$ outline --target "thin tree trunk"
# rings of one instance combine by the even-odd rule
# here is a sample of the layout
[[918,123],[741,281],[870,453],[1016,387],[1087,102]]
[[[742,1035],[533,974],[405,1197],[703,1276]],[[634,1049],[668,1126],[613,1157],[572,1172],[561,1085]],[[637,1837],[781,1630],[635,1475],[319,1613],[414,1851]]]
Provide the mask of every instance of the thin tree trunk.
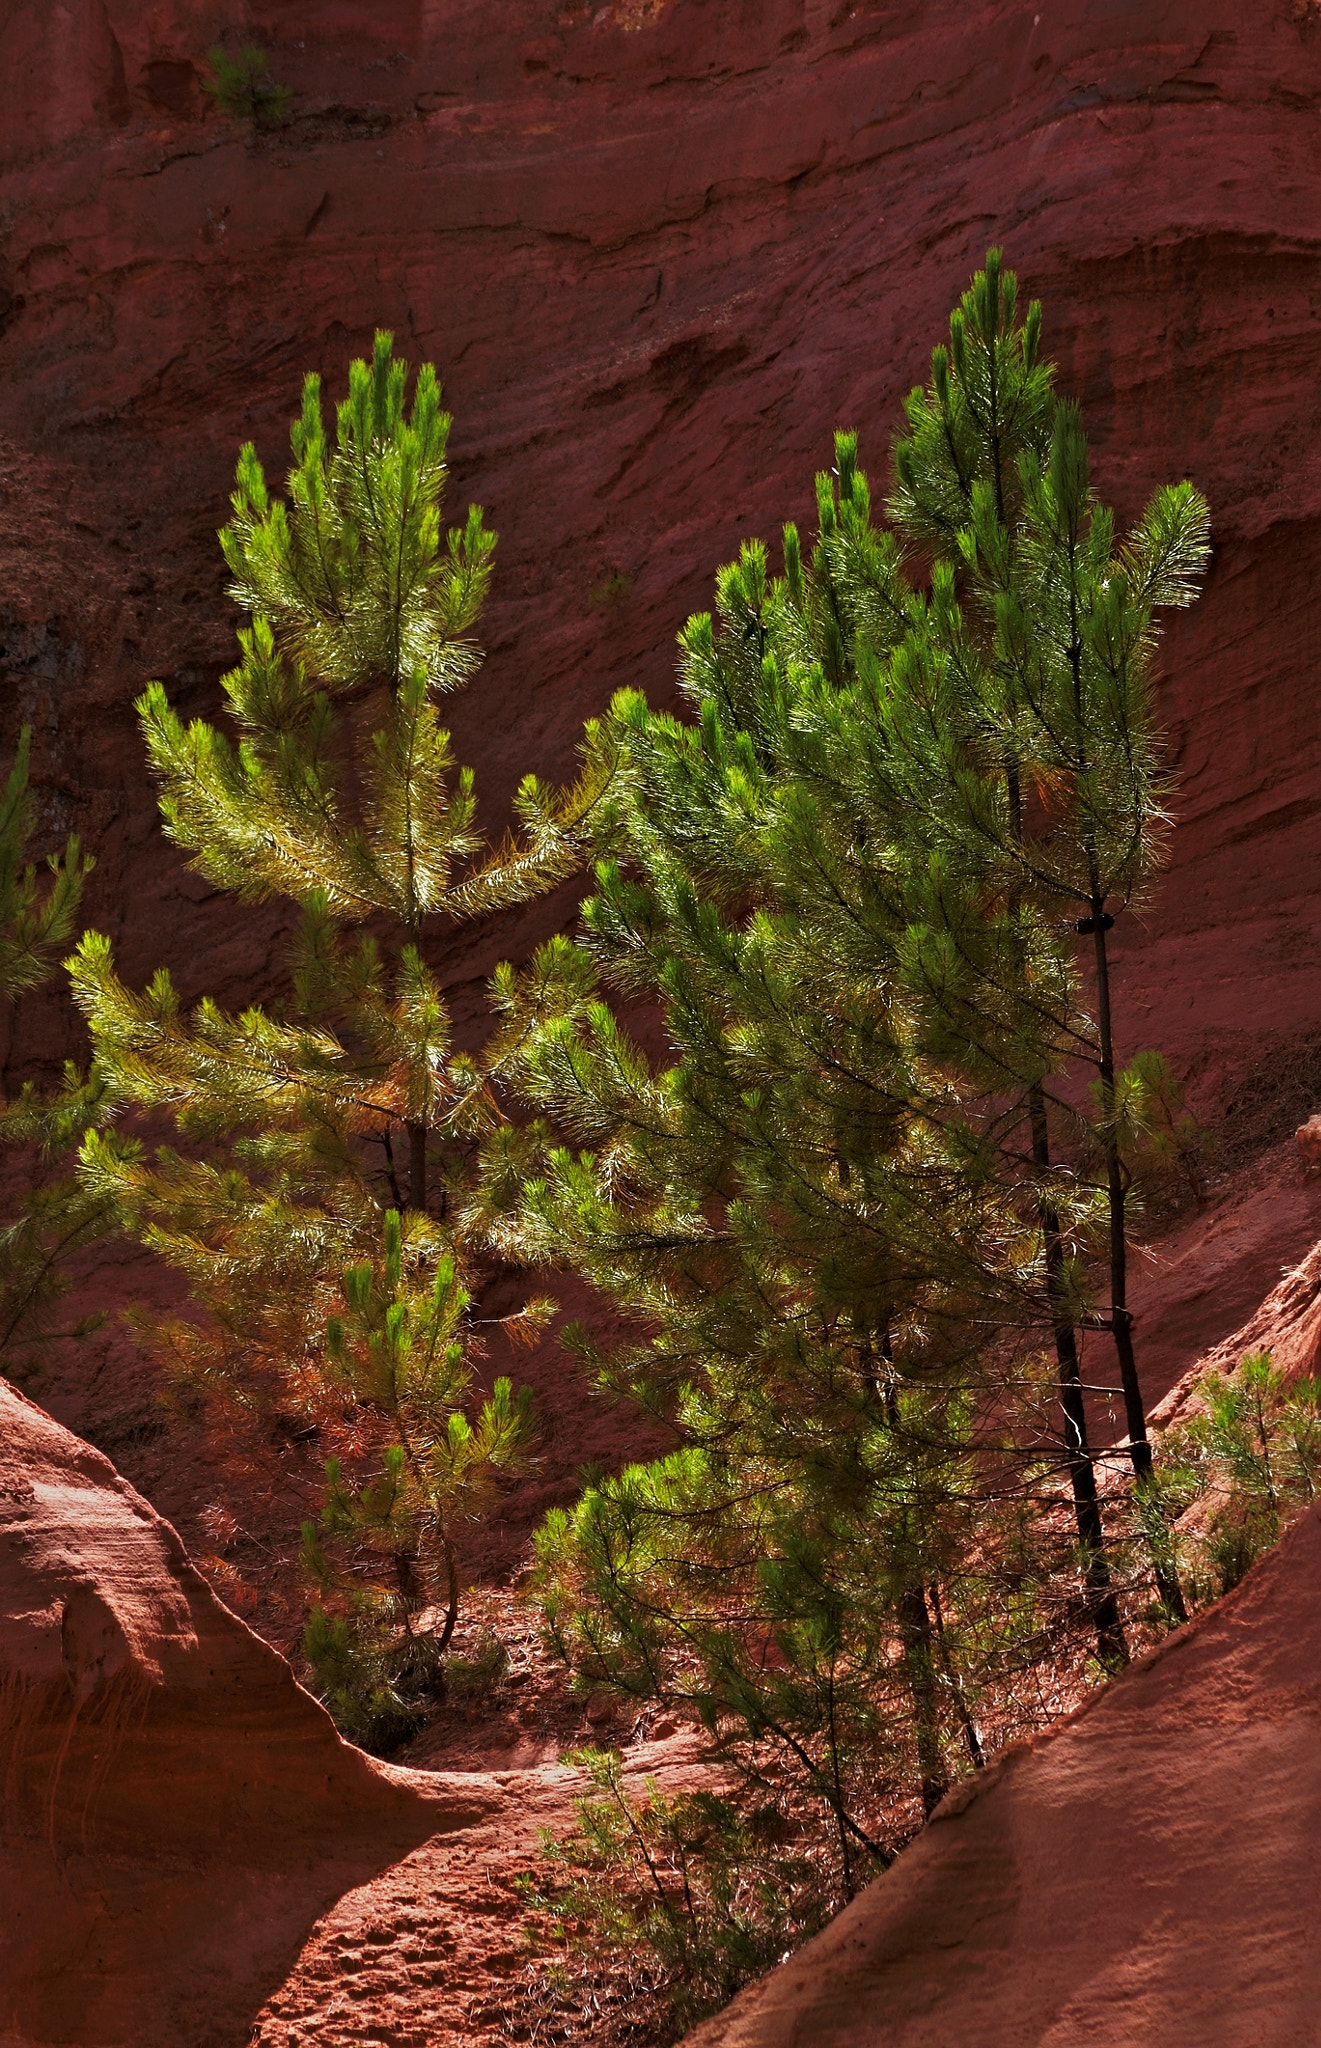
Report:
[[[1109,1573],[1093,1458],[1089,1446],[1075,1330],[1065,1302],[1064,1280],[1065,1254],[1058,1214],[1053,1205],[1043,1199],[1040,1208],[1046,1276],[1075,1521],[1083,1557],[1088,1599],[1103,1664],[1127,1663],[1128,1650]],[[1043,1089],[1034,1082],[1027,1091],[1033,1162],[1038,1174],[1047,1175],[1051,1166],[1048,1118]],[[1023,837],[1021,785],[1016,761],[1005,764],[1013,836],[1020,844]]]
[[946,1683],[950,1691],[958,1717],[963,1728],[970,1759],[975,1769],[984,1769],[986,1761],[978,1730],[965,1700],[952,1663],[945,1631],[943,1613],[937,1584],[933,1582],[930,1588],[930,1602],[934,1625],[934,1637]]
[[1092,897],[1090,922],[1094,940],[1100,1046],[1100,1074],[1109,1206],[1111,1326],[1120,1368],[1131,1462],[1138,1481],[1149,1479],[1152,1469],[1152,1453],[1146,1429],[1144,1406],[1136,1365],[1126,1290],[1126,1190],[1115,1128],[1115,1071],[1104,901],[1098,894]]
[[407,1125],[409,1146],[410,1207],[425,1213],[427,1202],[427,1133],[425,1124],[411,1122]]
[[[1066,1261],[1057,1212],[1045,1201],[1040,1207],[1061,1406],[1064,1416],[1066,1453],[1074,1504],[1075,1522],[1083,1555],[1088,1598],[1103,1663],[1127,1663],[1128,1650],[1107,1563],[1093,1457],[1088,1444],[1086,1417],[1075,1331],[1064,1305],[1063,1269]],[[1045,1101],[1039,1085],[1028,1090],[1034,1164],[1042,1172],[1050,1167],[1049,1137]]]
[[846,1899],[851,1900],[855,1894],[852,1861],[848,1832],[845,1824],[846,1813],[841,1775],[837,1734],[834,1681],[832,1672],[829,1686],[828,1701],[829,1749],[833,1792],[832,1803],[836,1817]]
[[460,1594],[456,1563],[452,1548],[443,1536],[442,1540],[447,1576],[447,1611],[437,1646],[438,1654],[442,1655],[447,1651],[453,1635],[459,1610]]
[[[920,1582],[903,1590],[896,1605],[906,1675],[913,1704],[921,1795],[925,1815],[928,1819],[949,1787],[941,1753],[937,1686],[932,1650],[932,1629],[923,1588]],[[890,1432],[897,1437],[899,1422],[898,1397],[892,1381],[884,1390],[884,1401]],[[880,1350],[888,1365],[892,1362],[892,1346],[889,1328],[882,1331]],[[912,1530],[905,1531],[911,1542]]]
[[[1090,919],[1094,941],[1100,1045],[1100,1074],[1108,1190],[1110,1235],[1110,1318],[1123,1390],[1130,1459],[1139,1489],[1152,1484],[1153,1456],[1145,1421],[1144,1404],[1136,1366],[1131,1314],[1127,1302],[1126,1217],[1126,1186],[1115,1126],[1115,1074],[1107,938],[1108,922],[1098,884],[1094,882]],[[1188,1618],[1178,1579],[1166,1562],[1153,1552],[1154,1573],[1164,1605],[1181,1622]]]
[[408,1635],[413,1635],[412,1617],[420,1605],[420,1594],[414,1560],[411,1554],[397,1550],[394,1555],[395,1575],[405,1631]]
[[905,1590],[898,1603],[900,1633],[904,1649],[906,1675],[913,1700],[921,1795],[925,1815],[928,1819],[948,1790],[948,1779],[941,1752],[936,1676],[932,1651],[932,1628],[924,1590],[921,1585]]
[[[1150,1486],[1153,1462],[1132,1338],[1132,1322],[1127,1303],[1126,1241],[1126,1190],[1115,1125],[1115,1073],[1107,939],[1109,925],[1094,838],[1088,828],[1084,833],[1090,880],[1090,916],[1080,927],[1084,932],[1090,923],[1094,944],[1100,1048],[1100,1071],[1110,1230],[1111,1325],[1118,1359],[1125,1406],[1130,1456],[1138,1488]],[[1075,543],[1070,542],[1070,663],[1079,736],[1078,772],[1080,781],[1087,771],[1081,645],[1074,573]],[[1188,1617],[1178,1581],[1153,1548],[1152,1557],[1158,1589],[1167,1607],[1181,1622]]]

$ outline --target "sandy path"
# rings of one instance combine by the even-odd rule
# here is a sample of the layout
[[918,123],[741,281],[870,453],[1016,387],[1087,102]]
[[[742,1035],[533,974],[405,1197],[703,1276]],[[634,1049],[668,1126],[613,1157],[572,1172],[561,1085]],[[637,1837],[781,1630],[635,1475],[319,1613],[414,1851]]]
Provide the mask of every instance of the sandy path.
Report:
[[[536,1865],[539,1829],[567,1832],[573,1824],[572,1799],[585,1780],[548,1758],[528,1768],[496,1768],[473,1775],[501,1799],[491,1817],[465,1829],[438,1835],[374,1880],[348,1893],[318,1922],[284,1985],[258,2015],[251,2038],[257,2048],[341,2048],[341,2044],[375,2043],[394,2048],[439,2048],[502,2041],[509,1986],[528,1958],[522,1903],[514,1879]],[[698,1737],[683,1733],[663,1741],[638,1744],[626,1753],[626,1776],[639,1792],[650,1774],[672,1788],[703,1776]]]

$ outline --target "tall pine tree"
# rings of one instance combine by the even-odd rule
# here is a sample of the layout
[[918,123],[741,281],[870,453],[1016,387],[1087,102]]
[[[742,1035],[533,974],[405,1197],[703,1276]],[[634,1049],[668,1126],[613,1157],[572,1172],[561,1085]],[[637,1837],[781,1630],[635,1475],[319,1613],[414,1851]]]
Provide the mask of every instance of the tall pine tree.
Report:
[[[140,993],[120,981],[105,937],[88,933],[70,966],[114,1109],[169,1114],[185,1147],[131,1156],[94,1133],[83,1148],[86,1183],[123,1203],[149,1245],[188,1276],[195,1312],[167,1323],[156,1339],[176,1371],[204,1391],[309,1416],[333,1446],[337,1422],[360,1445],[364,1419],[382,1473],[397,1447],[401,1416],[327,1361],[327,1329],[378,1263],[387,1213],[400,1214],[390,1289],[426,1293],[437,1270],[467,1271],[474,1255],[465,1191],[477,1147],[500,1123],[488,1068],[453,1048],[446,1002],[427,945],[440,932],[530,898],[574,871],[581,825],[609,775],[601,753],[569,792],[548,791],[530,775],[518,789],[516,829],[493,854],[481,846],[472,771],[457,768],[434,700],[472,680],[480,659],[471,635],[488,584],[495,541],[477,507],[446,533],[441,518],[449,426],[433,366],[421,366],[408,402],[408,370],[382,331],[370,362],[356,361],[328,434],[318,378],[306,378],[285,501],[273,494],[250,444],[239,457],[232,516],[221,537],[235,599],[251,617],[239,634],[241,658],[223,684],[235,738],[201,719],[185,727],[154,683],[138,704],[166,830],[198,872],[245,904],[291,899],[300,913],[284,1001],[232,1015],[207,998],[187,1014],[165,969]],[[434,1591],[453,1626],[452,1577],[420,1507],[412,1541],[421,1574],[441,1555],[439,1585],[409,1591],[405,1608]]]
[[[815,716],[857,682],[851,632],[841,626],[828,547],[804,567],[791,536],[789,574],[772,587],[758,544],[719,576],[719,626],[701,615],[684,632],[681,680],[696,722],[654,714],[637,695],[617,699],[611,722],[620,758],[581,949],[559,940],[496,988],[520,1038],[524,1089],[571,1145],[550,1148],[512,1235],[522,1256],[569,1260],[643,1329],[633,1347],[582,1350],[603,1383],[640,1400],[675,1430],[674,1455],[591,1488],[575,1512],[552,1517],[540,1544],[548,1613],[566,1654],[586,1676],[641,1695],[688,1699],[748,1771],[775,1767],[812,1791],[832,1813],[845,1889],[882,1844],[874,1817],[908,1773],[928,1812],[947,1786],[951,1743],[979,1762],[976,1690],[1031,1625],[1027,1605],[970,1560],[1004,1552],[989,1530],[1018,1509],[993,1476],[983,1417],[1000,1403],[995,1336],[1034,1319],[1041,1289],[1036,1227],[978,1129],[981,1077],[932,1040],[903,983],[908,917],[882,782],[839,829],[838,778]],[[871,673],[921,623],[889,545],[874,535]],[[596,970],[620,997],[661,1002],[671,1057],[655,1067],[626,1035],[597,988]]]
[[[897,451],[900,532],[935,556],[926,590],[906,573],[899,539],[876,529],[853,435],[837,438],[835,474],[818,479],[819,537],[809,561],[787,528],[784,578],[772,585],[755,543],[718,580],[720,623],[690,621],[681,672],[694,723],[658,717],[636,696],[617,700],[610,723],[624,767],[599,820],[601,853],[581,949],[558,942],[496,991],[521,1039],[524,1088],[566,1139],[531,1182],[515,1237],[527,1255],[566,1258],[651,1329],[634,1348],[582,1346],[605,1385],[634,1394],[675,1428],[674,1456],[595,1487],[541,1541],[548,1613],[568,1656],[586,1673],[640,1693],[686,1693],[713,1728],[780,1743],[835,1815],[845,1869],[861,1825],[856,1762],[879,1725],[909,1745],[927,1808],[943,1784],[952,1738],[981,1751],[969,1698],[996,1663],[967,1644],[1020,1645],[1024,1616],[969,1566],[996,1554],[1041,1567],[1052,1492],[1032,1494],[1035,1443],[991,1441],[987,1423],[1022,1413],[1001,1364],[1043,1322],[1053,1337],[1085,1602],[1105,1664],[1128,1654],[1107,1559],[1076,1341],[1098,1199],[1051,1150],[1051,1119],[1076,1135],[1079,1115],[1059,1077],[1104,1043],[1082,1000],[1064,865],[1102,843],[1109,894],[1150,868],[1162,812],[1149,678],[1155,609],[1187,598],[1203,544],[1204,508],[1186,485],[1165,493],[1116,557],[1107,520],[1090,502],[1084,515],[1095,660],[1082,693],[1094,729],[1085,764],[1048,749],[1065,707],[1026,685],[1012,658],[1037,607],[1042,662],[1052,659],[1061,587],[1046,534],[1076,428],[1038,357],[1039,309],[1017,321],[1015,286],[993,255],[966,297]],[[622,997],[662,1005],[670,1057],[650,1063],[603,1002],[597,974]],[[884,1709],[887,1641],[907,1686],[903,1738]],[[1052,688],[1076,673],[1067,640]],[[1012,1516],[1000,1481],[1021,1470]],[[983,556],[1013,581],[992,589]]]
[[[1142,900],[1161,861],[1167,836],[1169,784],[1153,686],[1158,611],[1193,601],[1209,553],[1206,504],[1188,482],[1159,489],[1133,532],[1116,546],[1113,517],[1091,489],[1087,443],[1076,406],[1049,398],[1049,376],[1038,363],[1039,308],[1016,323],[1016,281],[993,250],[951,322],[950,346],[934,351],[931,385],[908,399],[908,434],[897,443],[894,513],[902,533],[929,549],[957,581],[964,605],[943,608],[947,651],[967,696],[964,725],[995,734],[1008,799],[1000,811],[968,812],[987,875],[1021,902],[1030,898],[1059,930],[1091,939],[1096,1017],[1059,1016],[1060,1034],[1096,1073],[1099,1110],[1095,1133],[1105,1168],[1110,1299],[1105,1317],[1117,1351],[1133,1469],[1141,1485],[1150,1481],[1151,1458],[1127,1298],[1127,1171],[1122,1154],[1108,934],[1119,911]],[[1062,1308],[1056,1335],[1063,1388],[1075,1385],[1076,1350],[1066,1298],[1064,1251],[1047,1210],[1044,1221]],[[1034,1160],[1043,1167],[1051,1154],[1045,1093],[1038,1085],[1030,1094]],[[1184,1613],[1177,1582],[1161,1568],[1161,1594],[1176,1617]],[[1065,1394],[1076,1413],[1072,1433],[1084,1426],[1080,1395]]]

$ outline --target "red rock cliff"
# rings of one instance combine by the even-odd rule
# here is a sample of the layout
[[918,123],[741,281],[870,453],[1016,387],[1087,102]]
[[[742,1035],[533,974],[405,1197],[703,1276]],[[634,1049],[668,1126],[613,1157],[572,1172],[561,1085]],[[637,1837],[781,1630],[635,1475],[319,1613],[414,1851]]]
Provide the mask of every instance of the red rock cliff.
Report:
[[[5,95],[0,424],[13,445],[2,476],[5,722],[34,721],[49,825],[79,824],[102,858],[89,909],[120,936],[130,973],[171,960],[186,988],[233,997],[262,975],[271,929],[242,922],[162,851],[129,706],[144,677],[160,673],[188,709],[211,709],[234,627],[214,540],[236,444],[249,434],[278,469],[302,370],[319,366],[334,388],[377,322],[441,367],[456,416],[456,492],[479,496],[502,535],[486,675],[455,718],[494,823],[522,770],[565,768],[581,720],[625,680],[669,692],[673,633],[741,534],[807,514],[834,424],[853,422],[880,473],[899,396],[922,372],[954,296],[993,239],[1047,306],[1046,341],[1088,411],[1101,485],[1129,515],[1157,481],[1191,473],[1213,504],[1218,555],[1208,596],[1169,641],[1169,705],[1184,782],[1173,872],[1151,926],[1117,948],[1144,978],[1128,1037],[1235,1062],[1254,1040],[1311,1025],[1321,992],[1314,895],[1321,835],[1313,690],[1321,473],[1318,457],[1321,12],[1312,0],[1091,0],[1064,11],[1033,0],[612,0],[608,5],[255,0],[223,12],[198,0],[12,0],[0,26]],[[219,31],[260,42],[294,97],[290,126],[265,138],[214,112],[199,89],[205,49]],[[477,1029],[480,977],[566,907],[562,901],[455,940],[443,964],[459,1011]],[[26,1007],[22,1049],[55,1043],[53,997]]]

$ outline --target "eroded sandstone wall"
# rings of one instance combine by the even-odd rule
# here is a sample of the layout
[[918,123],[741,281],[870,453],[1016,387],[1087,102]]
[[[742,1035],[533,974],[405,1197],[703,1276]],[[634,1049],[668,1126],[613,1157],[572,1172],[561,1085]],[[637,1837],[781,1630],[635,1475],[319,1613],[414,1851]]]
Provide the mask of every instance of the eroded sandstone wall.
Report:
[[[922,0],[616,0],[606,5],[238,0],[13,0],[0,22],[5,103],[0,424],[12,447],[0,470],[1,733],[31,719],[49,829],[79,825],[100,853],[90,912],[119,935],[130,974],[170,961],[186,991],[233,997],[270,979],[278,919],[241,920],[160,846],[129,705],[145,677],[160,674],[188,710],[212,710],[234,623],[214,541],[237,443],[250,435],[278,471],[302,371],[318,366],[334,388],[377,322],[441,367],[455,415],[455,498],[478,496],[502,535],[485,677],[454,716],[494,825],[523,770],[564,771],[582,720],[625,681],[671,691],[673,634],[743,533],[810,517],[811,479],[837,422],[857,424],[872,471],[881,473],[899,395],[920,376],[953,299],[993,239],[1046,304],[1046,343],[1086,407],[1102,486],[1130,516],[1156,482],[1188,472],[1212,500],[1218,555],[1207,599],[1170,635],[1168,701],[1184,783],[1172,875],[1148,928],[1117,932],[1117,951],[1145,980],[1127,1036],[1231,1065],[1253,1041],[1310,1026],[1321,990],[1314,894],[1321,835],[1313,688],[1321,518],[1318,231],[1321,13],[1313,0]],[[198,85],[207,45],[254,38],[295,95],[291,125],[264,138],[210,109]],[[467,1030],[480,1031],[480,978],[570,909],[566,896],[448,945],[441,963]],[[56,1050],[65,1032],[54,996],[25,1004],[17,1052]]]
[[253,2014],[284,1977],[323,1908],[430,1837],[496,1811],[501,1795],[490,1780],[396,1771],[343,1744],[324,1710],[296,1684],[287,1663],[220,1604],[186,1557],[175,1533],[101,1456],[0,1380],[0,1924],[0,2039],[7,2047],[224,2048],[246,2041]]

